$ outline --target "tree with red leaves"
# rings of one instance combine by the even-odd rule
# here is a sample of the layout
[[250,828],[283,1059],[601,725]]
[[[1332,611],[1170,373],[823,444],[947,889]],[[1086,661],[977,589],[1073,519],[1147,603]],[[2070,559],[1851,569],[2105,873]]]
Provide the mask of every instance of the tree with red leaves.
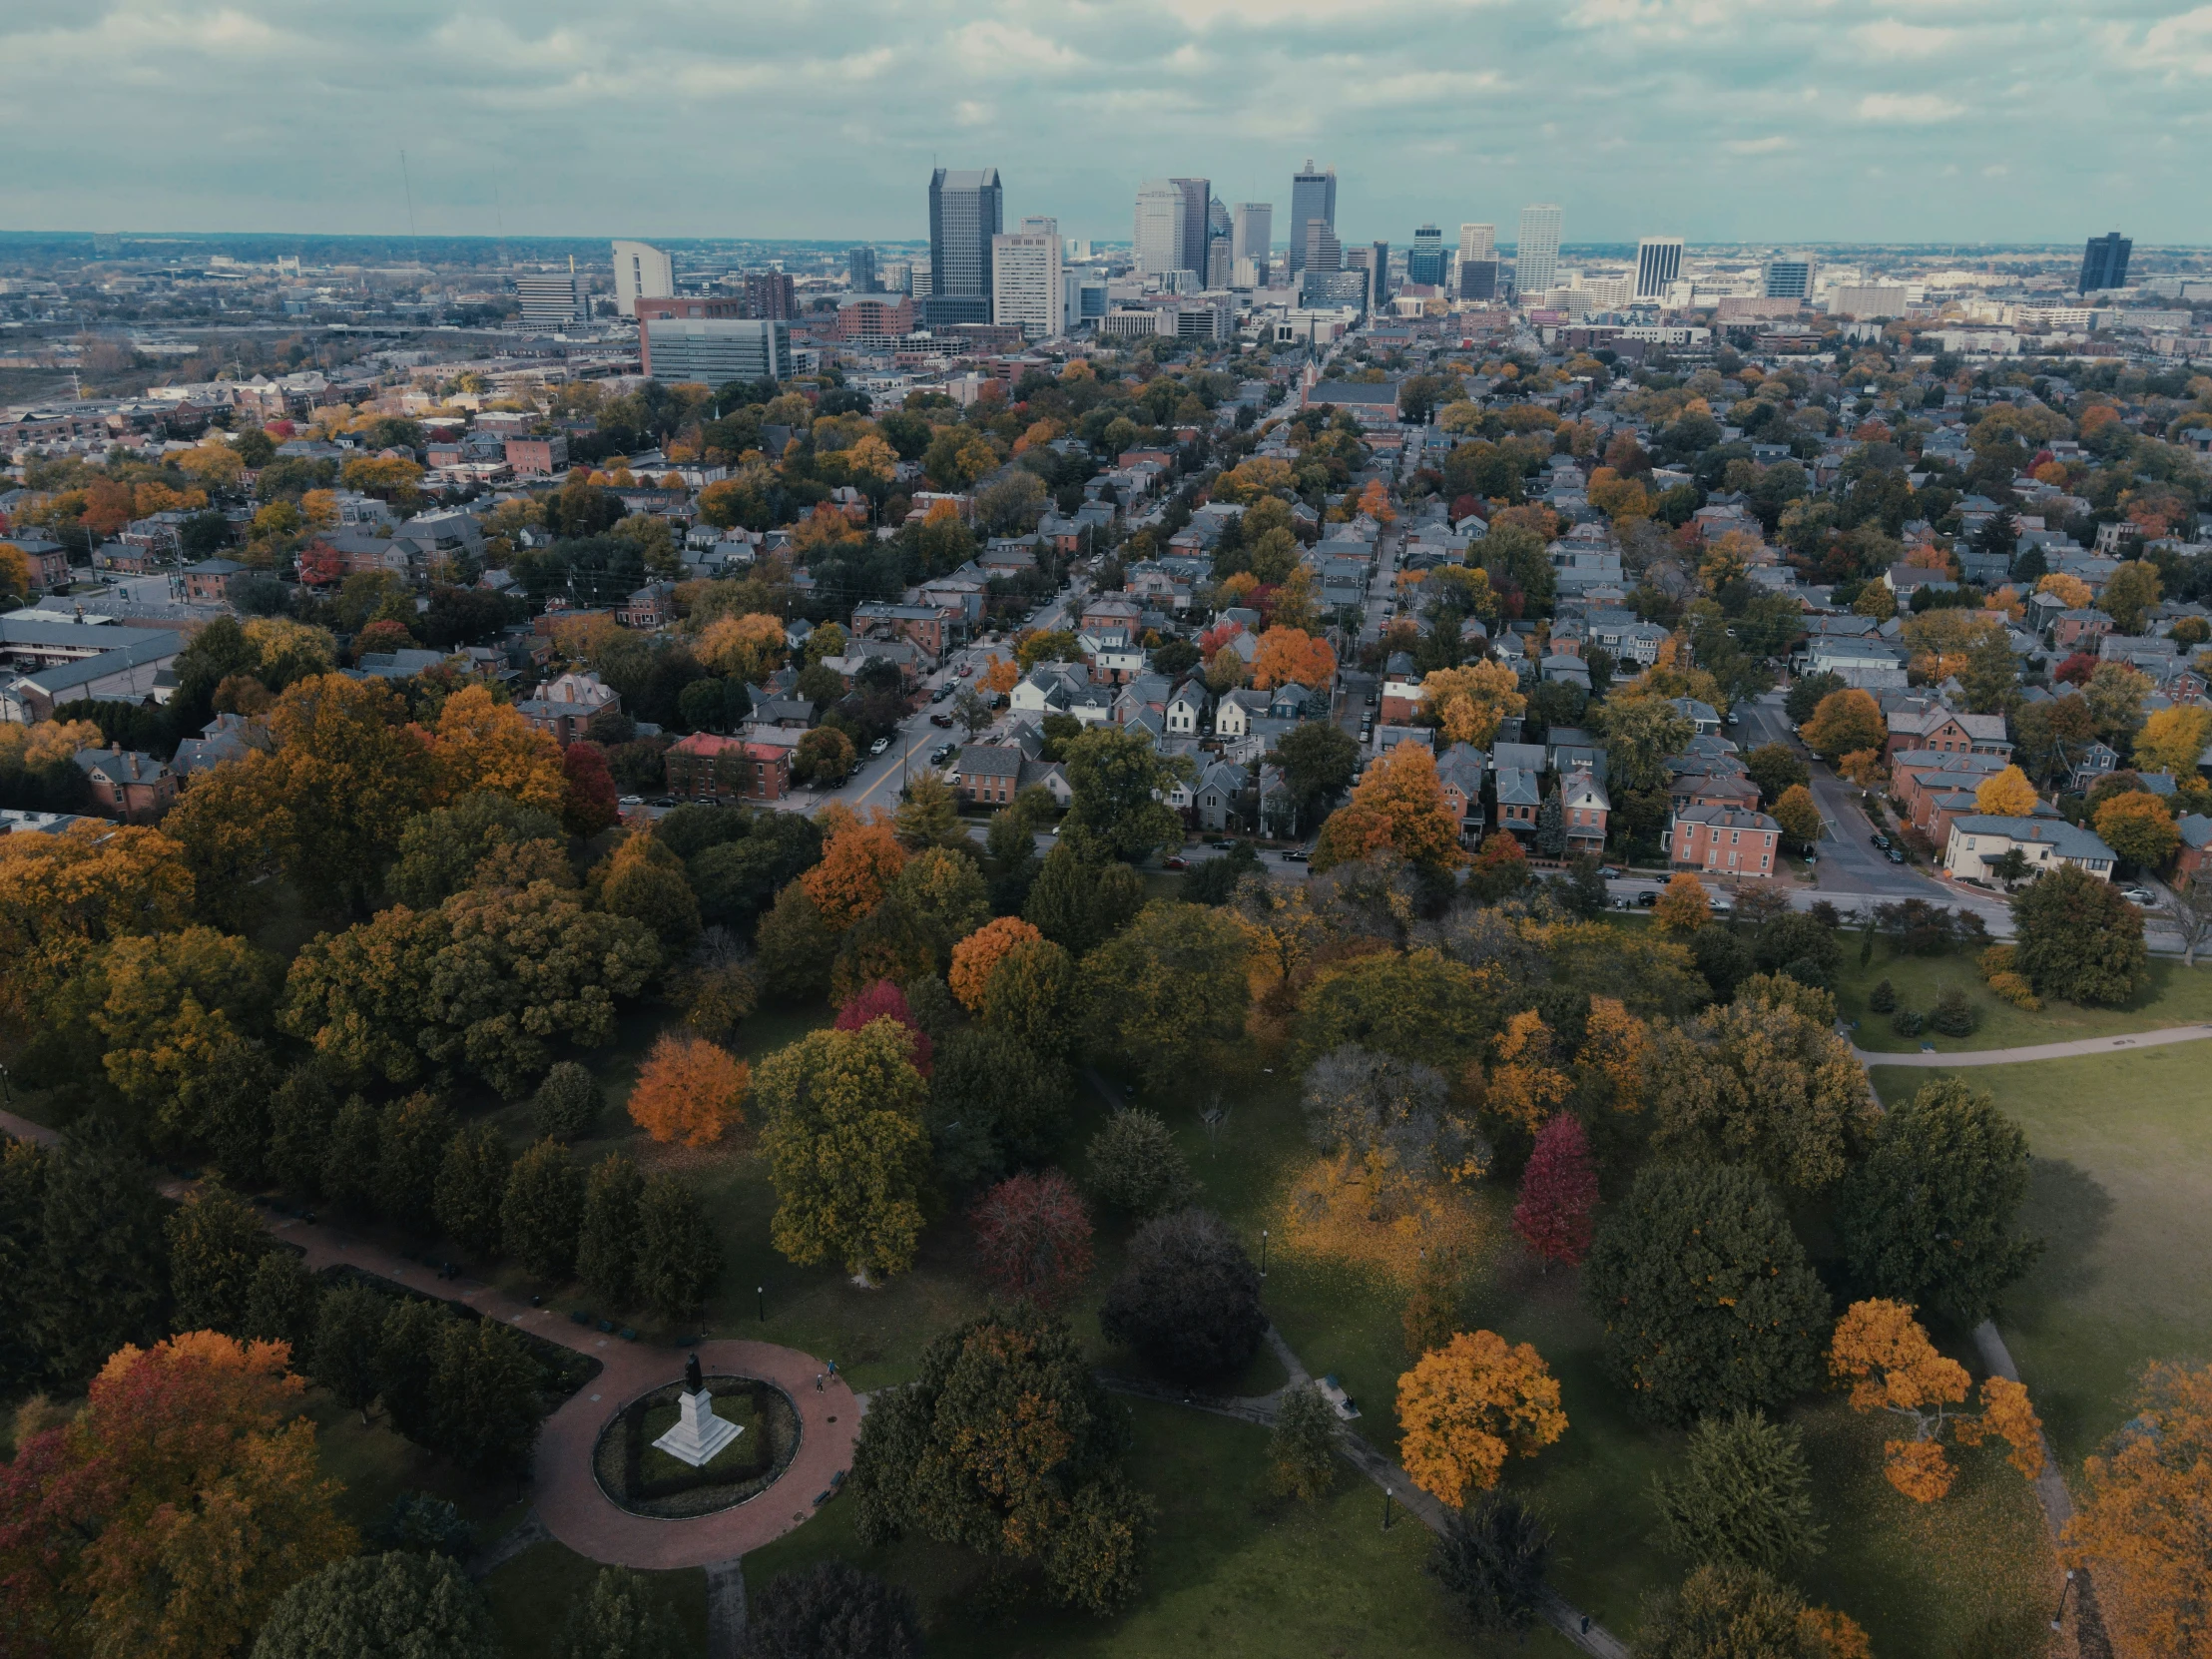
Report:
[[1598,1198],[1598,1181],[1582,1125],[1571,1113],[1556,1113],[1536,1137],[1534,1149],[1523,1174],[1511,1225],[1531,1250],[1546,1260],[1577,1266],[1588,1252],[1593,1234],[1592,1214]]
[[2074,652],[2061,662],[2052,675],[2054,681],[2076,686],[2086,686],[2099,665],[2098,658],[2090,653]]
[[574,833],[590,835],[619,822],[618,794],[602,749],[597,743],[581,740],[570,744],[563,750],[563,769],[566,785],[563,813],[564,827]]
[[896,984],[887,980],[875,980],[840,1006],[834,1022],[835,1029],[849,1031],[861,1029],[877,1018],[890,1017],[906,1027],[912,1039],[912,1065],[924,1079],[931,1074],[932,1042],[915,1019],[902,992]]
[[1026,1298],[1047,1310],[1074,1292],[1092,1269],[1091,1224],[1084,1203],[1068,1176],[1056,1169],[1018,1174],[990,1189],[975,1206],[970,1215],[986,1277],[1010,1295]]

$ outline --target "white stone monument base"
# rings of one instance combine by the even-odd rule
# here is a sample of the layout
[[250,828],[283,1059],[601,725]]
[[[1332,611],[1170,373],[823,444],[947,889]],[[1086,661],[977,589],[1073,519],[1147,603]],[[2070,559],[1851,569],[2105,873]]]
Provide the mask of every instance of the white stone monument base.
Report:
[[653,1442],[655,1447],[694,1467],[704,1466],[742,1434],[744,1428],[715,1415],[711,1393],[703,1388],[680,1396],[680,1419],[674,1426]]

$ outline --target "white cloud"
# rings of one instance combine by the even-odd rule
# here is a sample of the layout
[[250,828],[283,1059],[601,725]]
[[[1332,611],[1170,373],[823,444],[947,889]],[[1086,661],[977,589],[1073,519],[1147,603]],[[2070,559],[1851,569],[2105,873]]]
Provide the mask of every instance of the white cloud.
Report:
[[1771,135],[1756,139],[1744,139],[1727,141],[1724,147],[1729,153],[1740,156],[1772,154],[1788,150],[1794,147],[1794,141],[1786,136]]
[[1856,108],[1861,120],[1908,125],[1929,125],[1949,121],[1965,112],[1962,105],[1935,94],[1903,94],[1882,93],[1865,95]]
[[986,124],[992,119],[994,112],[991,105],[972,100],[961,100],[953,106],[953,114],[956,126],[971,128]]
[[1873,56],[1887,59],[1932,57],[1948,49],[1958,38],[1957,30],[1940,27],[1928,27],[1906,23],[1893,18],[1884,18],[1856,27],[1851,34],[1860,47]]
[[996,75],[1075,70],[1085,62],[1079,53],[1024,26],[988,19],[971,22],[951,32],[945,44],[958,56],[962,69],[970,74]]
[[2104,31],[2108,54],[2124,67],[2140,70],[2212,76],[2212,5],[2203,5],[2181,15],[2165,18],[2143,29],[2139,38],[2129,25],[2113,24]]

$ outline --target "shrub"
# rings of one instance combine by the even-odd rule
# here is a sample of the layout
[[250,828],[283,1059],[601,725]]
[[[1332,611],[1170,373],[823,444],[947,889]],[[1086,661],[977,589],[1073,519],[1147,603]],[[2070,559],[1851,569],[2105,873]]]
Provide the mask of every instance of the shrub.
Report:
[[1870,990],[1867,1001],[1869,1009],[1878,1013],[1890,1013],[1897,1005],[1897,994],[1890,980],[1883,978]]
[[1922,1034],[1927,1022],[1924,1014],[1909,1007],[1901,1006],[1892,1015],[1891,1024],[1894,1031],[1901,1036],[1916,1037]]
[[578,1062],[564,1061],[553,1066],[542,1081],[532,1103],[533,1121],[540,1137],[569,1142],[586,1137],[593,1131],[604,1104],[603,1092],[592,1073]]
[[1311,1503],[1328,1494],[1337,1477],[1337,1419],[1334,1407],[1316,1385],[1310,1384],[1287,1386],[1281,1394],[1269,1447],[1270,1486],[1276,1493]]
[[918,1659],[924,1649],[919,1612],[910,1593],[842,1561],[828,1561],[780,1574],[759,1593],[750,1611],[741,1659]]
[[1108,1292],[1099,1317],[1107,1341],[1132,1348],[1164,1373],[1180,1381],[1196,1381],[1231,1374],[1249,1362],[1261,1343],[1268,1322],[1259,1304],[1260,1276],[1244,1250],[1217,1215],[1189,1208],[1148,1222],[1131,1240],[1125,1270]]
[[2026,1011],[2039,1011],[2042,1005],[2032,986],[2022,975],[2012,971],[2000,971],[1990,976],[1989,985],[1991,990],[2006,1001]]
[[1977,965],[1985,980],[1992,981],[2000,974],[2014,972],[2016,953],[2015,946],[2008,944],[1994,944],[1978,954]]
[[1150,1111],[1131,1107],[1116,1110],[1086,1148],[1093,1189],[1104,1203],[1137,1219],[1149,1219],[1191,1203],[1198,1186],[1163,1120]]
[[1930,1017],[1930,1023],[1936,1031],[1948,1036],[1961,1037],[1971,1034],[1979,1022],[1979,1013],[1962,989],[1951,987],[1941,992]]

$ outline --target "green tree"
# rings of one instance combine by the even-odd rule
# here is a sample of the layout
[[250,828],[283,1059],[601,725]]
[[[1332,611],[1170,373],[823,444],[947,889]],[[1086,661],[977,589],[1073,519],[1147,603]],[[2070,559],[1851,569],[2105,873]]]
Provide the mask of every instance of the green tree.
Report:
[[721,1280],[723,1263],[720,1243],[693,1188],[673,1175],[656,1174],[647,1178],[639,1199],[636,1250],[636,1285],[639,1298],[657,1318],[672,1324],[697,1318]]
[[1301,1053],[1312,1058],[1351,1044],[1449,1070],[1481,1055],[1498,1019],[1493,999],[1473,971],[1431,947],[1404,953],[1376,953],[1320,972],[1300,997],[1298,1026]]
[[853,1031],[818,1030],[764,1060],[756,1075],[756,1093],[766,1118],[760,1141],[780,1199],[772,1233],[778,1250],[800,1266],[834,1257],[856,1278],[903,1271],[912,1264],[922,1223],[922,1183],[927,1173],[926,1086],[914,1065],[911,1038],[895,1021],[879,1020]]
[[269,1171],[280,1185],[296,1195],[313,1196],[320,1191],[322,1167],[331,1127],[337,1111],[337,1100],[317,1067],[305,1062],[290,1069],[269,1099],[270,1144],[267,1159]]
[[501,1241],[501,1214],[510,1164],[501,1135],[491,1124],[479,1122],[462,1128],[447,1141],[435,1180],[432,1198],[438,1227],[463,1249],[482,1259],[495,1254]]
[[1812,1480],[1797,1428],[1768,1419],[1762,1411],[1739,1411],[1703,1418],[1692,1428],[1680,1463],[1653,1479],[1653,1498],[1661,1518],[1661,1535],[1668,1550],[1699,1564],[1731,1561],[1779,1572],[1820,1551],[1824,1529],[1813,1519]]
[[1959,677],[1969,711],[1978,714],[2004,713],[2011,707],[2018,680],[2018,667],[2007,633],[2001,629],[1990,629],[1968,648],[1966,664]]
[[436,1095],[418,1093],[385,1105],[378,1115],[377,1158],[372,1185],[376,1210],[382,1219],[413,1231],[426,1231],[435,1218],[435,1190],[446,1148],[456,1132],[452,1113]]
[[449,1319],[442,1330],[429,1384],[433,1446],[465,1470],[478,1474],[525,1469],[543,1415],[539,1370],[514,1331],[492,1319]]
[[1800,1592],[1754,1567],[1734,1564],[1702,1565],[1692,1571],[1678,1593],[1650,1606],[1636,1648],[1638,1659],[1837,1659],[1841,1655],[1863,1655],[1869,1651],[1864,1633],[1846,1617],[1824,1608],[1809,1608]]
[[1695,724],[1661,697],[1643,696],[1622,700],[1617,697],[1602,705],[1602,722],[1607,759],[1607,780],[1609,789],[1633,793],[1662,787],[1669,781],[1664,762],[1683,750],[1695,734]]
[[751,1603],[742,1659],[918,1659],[924,1647],[921,1619],[912,1594],[842,1561],[822,1561],[810,1567],[791,1568],[770,1581]]
[[1101,1331],[1109,1343],[1130,1347],[1171,1379],[1188,1382],[1224,1377],[1244,1367],[1258,1350],[1268,1323],[1259,1301],[1261,1281],[1256,1268],[1227,1226],[1212,1213],[1191,1207],[1154,1218],[1139,1229],[1130,1242],[1123,1271],[1110,1288],[1100,1310]]
[[549,1140],[541,1140],[522,1154],[511,1170],[501,1210],[501,1234],[505,1249],[535,1277],[550,1281],[565,1280],[573,1268],[584,1203],[583,1175],[569,1149]]
[[1230,1041],[1241,1033],[1251,994],[1245,968],[1249,939],[1239,922],[1225,911],[1202,905],[1157,901],[1146,906],[1132,924],[1085,956],[1078,973],[1078,1004],[1084,1009],[1091,1043],[1163,1087],[1192,1072],[1212,1044]]
[[2121,564],[2107,580],[2099,598],[2099,607],[2109,614],[2119,632],[2131,635],[2141,633],[2147,613],[2158,605],[2161,595],[2161,586],[2157,567],[2147,561],[2137,560]]
[[321,1299],[306,1354],[305,1374],[330,1391],[341,1405],[361,1411],[364,1427],[368,1420],[368,1408],[381,1389],[379,1355],[388,1304],[383,1296],[361,1285],[334,1289]]
[[567,836],[559,821],[550,814],[522,805],[506,795],[487,790],[471,794],[452,806],[414,816],[400,831],[397,857],[385,876],[385,892],[392,901],[420,910],[437,908],[449,895],[482,881],[567,873]]
[[1040,1054],[1056,1058],[1066,1055],[1072,1038],[1072,1003],[1076,971],[1067,951],[1049,939],[1023,939],[1006,950],[986,979],[981,1017],[984,1024]]
[[1142,1222],[1181,1208],[1196,1200],[1198,1185],[1165,1122],[1158,1115],[1142,1108],[1118,1107],[1089,1143],[1086,1153],[1092,1188],[1103,1202]]
[[1154,850],[1181,846],[1185,832],[1182,820],[1162,799],[1178,782],[1195,783],[1195,769],[1187,757],[1163,757],[1143,733],[1098,725],[1069,743],[1064,767],[1074,799],[1060,830],[1063,841],[1088,860],[1101,863],[1112,858],[1131,862]]
[[356,1556],[334,1564],[293,1586],[276,1605],[253,1646],[252,1659],[499,1659],[500,1645],[485,1596],[448,1556],[397,1551],[377,1556]]
[[1040,1049],[1005,1031],[986,1026],[953,1030],[936,1052],[929,1084],[932,1137],[947,1173],[978,1175],[997,1172],[1009,1163],[1045,1157],[1070,1113],[1073,1093],[1071,1069],[1049,1048]]
[[1275,1493],[1313,1503],[1328,1495],[1336,1483],[1339,1463],[1336,1408],[1314,1383],[1288,1385],[1281,1391],[1269,1443],[1269,1483]]
[[587,1181],[581,1229],[576,1256],[577,1275],[590,1295],[614,1309],[628,1307],[635,1297],[638,1245],[639,1199],[645,1185],[633,1162],[619,1154],[610,1153],[592,1167]]
[[964,850],[971,846],[958,812],[958,800],[951,788],[937,775],[926,774],[910,783],[893,819],[900,842],[917,851],[931,846]]
[[1822,813],[1805,784],[1798,784],[1788,788],[1769,810],[1785,833],[1794,841],[1809,849],[1821,839],[1825,825]]
[[2011,1231],[2028,1186],[2028,1148],[2025,1136],[1987,1094],[1975,1093],[1957,1078],[1942,1078],[1889,1109],[1876,1128],[1872,1150],[1846,1181],[1839,1195],[1836,1225],[1855,1285],[1866,1295],[1914,1305],[1930,1304],[1967,1325],[1988,1317],[2002,1291],[2024,1275],[2041,1253],[2042,1243]]
[[831,965],[838,951],[838,941],[801,881],[794,878],[778,892],[772,908],[761,920],[756,934],[757,964],[762,984],[775,996],[794,1002],[820,995],[828,986]]
[[1102,866],[1088,863],[1065,838],[1047,853],[1027,894],[1021,915],[1049,938],[1079,957],[1129,923],[1144,903],[1142,879],[1130,865],[1113,861]]
[[679,959],[699,937],[701,921],[697,899],[688,882],[682,860],[653,836],[633,836],[613,852],[599,890],[599,906],[610,914],[630,918],[651,929],[669,959]]
[[557,1659],[688,1659],[690,1647],[672,1608],[654,1594],[650,1582],[640,1574],[623,1567],[603,1567],[595,1577],[588,1595],[574,1604],[554,1648]]
[[1466,1506],[1447,1515],[1445,1528],[1433,1547],[1426,1569],[1458,1603],[1476,1630],[1501,1633],[1527,1630],[1547,1598],[1545,1579],[1551,1559],[1550,1530],[1512,1493],[1493,1488],[1477,1493]]
[[1351,787],[1358,770],[1359,751],[1357,742],[1332,721],[1303,721],[1277,740],[1269,758],[1283,773],[1285,785],[1297,805],[1299,828],[1307,828]]
[[1762,800],[1772,806],[1789,788],[1809,783],[1809,770],[1797,754],[1781,743],[1770,743],[1754,749],[1745,758],[1745,770],[1759,788]]
[[1584,1271],[1584,1296],[1606,1329],[1604,1366],[1641,1414],[1658,1421],[1683,1422],[1717,1410],[1782,1405],[1814,1384],[1829,1324],[1829,1301],[1775,1199],[1754,1174],[1735,1166],[1658,1163],[1643,1170],[1626,1200],[1611,1207],[1601,1222]]
[[2015,929],[2014,967],[2044,993],[2088,1006],[2123,1003],[2139,991],[2148,977],[2143,915],[2108,881],[2068,864],[2049,870],[2012,898],[2010,907]]
[[349,1097],[334,1115],[322,1151],[322,1164],[319,1181],[323,1195],[330,1201],[357,1212],[367,1212],[373,1204],[375,1175],[378,1165],[378,1112],[358,1095]]
[[434,1378],[446,1330],[457,1318],[446,1304],[416,1297],[383,1298],[384,1313],[375,1353],[377,1391],[392,1428],[421,1446],[436,1445]]
[[898,906],[925,942],[937,972],[949,961],[952,946],[989,920],[991,915],[986,882],[969,853],[934,846],[923,849],[908,861],[889,887],[885,898]]
[[271,1249],[262,1256],[249,1283],[240,1335],[244,1340],[284,1342],[294,1358],[294,1370],[303,1370],[323,1295],[322,1283],[307,1269],[302,1258],[288,1250]]
[[270,1239],[255,1211],[245,1200],[218,1182],[205,1182],[166,1222],[174,1311],[171,1324],[177,1332],[212,1330],[235,1336],[244,1328],[249,1291],[262,1256],[271,1249]]
[[169,1268],[160,1203],[141,1157],[104,1118],[92,1118],[75,1125],[45,1162],[31,1330],[49,1380],[72,1391],[82,1387],[114,1351],[129,1343],[149,1345],[160,1336],[160,1315],[169,1293]]
[[1135,1595],[1153,1518],[1151,1503],[1129,1485],[1121,1466],[1127,1443],[1126,1416],[1107,1401],[1065,1322],[1024,1305],[974,1318],[930,1343],[915,1382],[884,1394],[863,1420],[848,1487],[856,1498],[860,1536],[873,1546],[910,1531],[1005,1562],[1036,1568],[1054,1600],[1105,1616]]

